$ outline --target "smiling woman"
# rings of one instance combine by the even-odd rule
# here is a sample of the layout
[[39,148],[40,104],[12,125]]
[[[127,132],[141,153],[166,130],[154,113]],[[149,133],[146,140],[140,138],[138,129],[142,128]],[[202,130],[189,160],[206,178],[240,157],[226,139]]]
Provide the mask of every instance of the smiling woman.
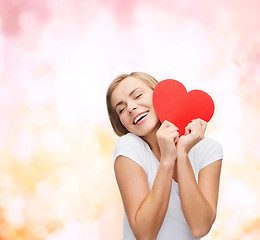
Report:
[[222,149],[220,144],[214,140],[204,137],[207,123],[200,119],[196,119],[187,125],[184,136],[179,137],[178,127],[168,121],[160,122],[154,109],[152,100],[153,90],[157,82],[154,78],[146,73],[135,73],[119,75],[110,85],[107,92],[107,108],[111,123],[117,135],[121,136],[116,144],[114,152],[114,168],[117,181],[123,202],[125,211],[123,229],[123,240],[145,239],[172,240],[176,239],[189,240],[197,239],[206,235],[215,221],[219,187],[219,182],[222,159]]
[[143,137],[152,132],[154,128],[158,129],[159,120],[156,114],[151,100],[152,98],[153,90],[147,86],[145,82],[135,77],[129,76],[122,81],[118,85],[114,90],[111,97],[111,103],[115,110],[120,121],[127,131]]
[[111,98],[112,94],[114,90],[119,84],[120,82],[129,77],[136,78],[143,81],[146,85],[146,87],[148,87],[153,90],[158,82],[157,80],[150,75],[146,73],[140,72],[134,72],[130,74],[122,74],[117,77],[113,80],[108,88],[106,96],[108,114],[110,119],[111,124],[115,132],[118,136],[121,136],[129,132],[122,124],[116,111],[116,107],[123,102],[119,101],[115,106],[112,105]]

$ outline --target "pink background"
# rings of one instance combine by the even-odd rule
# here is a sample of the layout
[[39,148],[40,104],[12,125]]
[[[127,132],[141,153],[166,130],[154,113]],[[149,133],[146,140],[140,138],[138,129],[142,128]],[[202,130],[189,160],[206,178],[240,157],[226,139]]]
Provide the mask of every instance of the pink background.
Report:
[[224,150],[224,158],[217,220],[206,239],[227,240],[243,240],[260,239],[260,148],[259,144],[260,128],[260,2],[256,0],[197,0],[161,0],[124,0],[0,0],[0,227],[0,239],[9,240],[67,240],[120,240],[122,232],[122,204],[113,173],[113,147],[117,139],[110,126],[106,111],[105,94],[108,85],[118,74],[142,71],[149,73],[159,80],[173,78],[182,82],[189,91],[196,88],[206,91],[214,98],[216,111],[208,127],[207,135],[220,141]]

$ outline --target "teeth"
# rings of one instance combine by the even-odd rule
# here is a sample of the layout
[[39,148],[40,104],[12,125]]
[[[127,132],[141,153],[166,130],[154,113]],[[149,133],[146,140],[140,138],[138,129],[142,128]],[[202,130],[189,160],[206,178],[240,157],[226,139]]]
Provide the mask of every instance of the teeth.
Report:
[[148,112],[144,112],[146,113],[143,113],[137,116],[134,120],[134,124],[136,124],[140,119],[148,114]]

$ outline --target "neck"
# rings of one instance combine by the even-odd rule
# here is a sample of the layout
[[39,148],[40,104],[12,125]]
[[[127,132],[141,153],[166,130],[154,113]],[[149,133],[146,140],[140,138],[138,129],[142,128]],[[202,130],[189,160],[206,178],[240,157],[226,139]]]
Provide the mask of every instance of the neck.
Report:
[[147,143],[156,157],[157,157],[158,160],[160,160],[160,150],[158,142],[156,137],[156,133],[159,128],[161,125],[161,123],[159,122],[155,129],[150,133],[149,134],[149,135],[141,137],[147,142]]

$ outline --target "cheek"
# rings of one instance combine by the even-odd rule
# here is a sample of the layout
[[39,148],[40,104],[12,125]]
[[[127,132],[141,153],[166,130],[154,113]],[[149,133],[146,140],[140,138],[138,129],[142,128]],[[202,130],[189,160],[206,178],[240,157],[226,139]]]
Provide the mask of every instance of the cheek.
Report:
[[157,114],[153,106],[151,108],[151,112],[152,116],[158,120],[159,121],[158,115]]
[[127,124],[128,124],[127,117],[124,115],[120,117],[120,120],[123,126],[126,128],[128,127]]
[[153,106],[152,95],[150,95],[146,96],[143,100],[143,103],[147,106],[152,107]]

